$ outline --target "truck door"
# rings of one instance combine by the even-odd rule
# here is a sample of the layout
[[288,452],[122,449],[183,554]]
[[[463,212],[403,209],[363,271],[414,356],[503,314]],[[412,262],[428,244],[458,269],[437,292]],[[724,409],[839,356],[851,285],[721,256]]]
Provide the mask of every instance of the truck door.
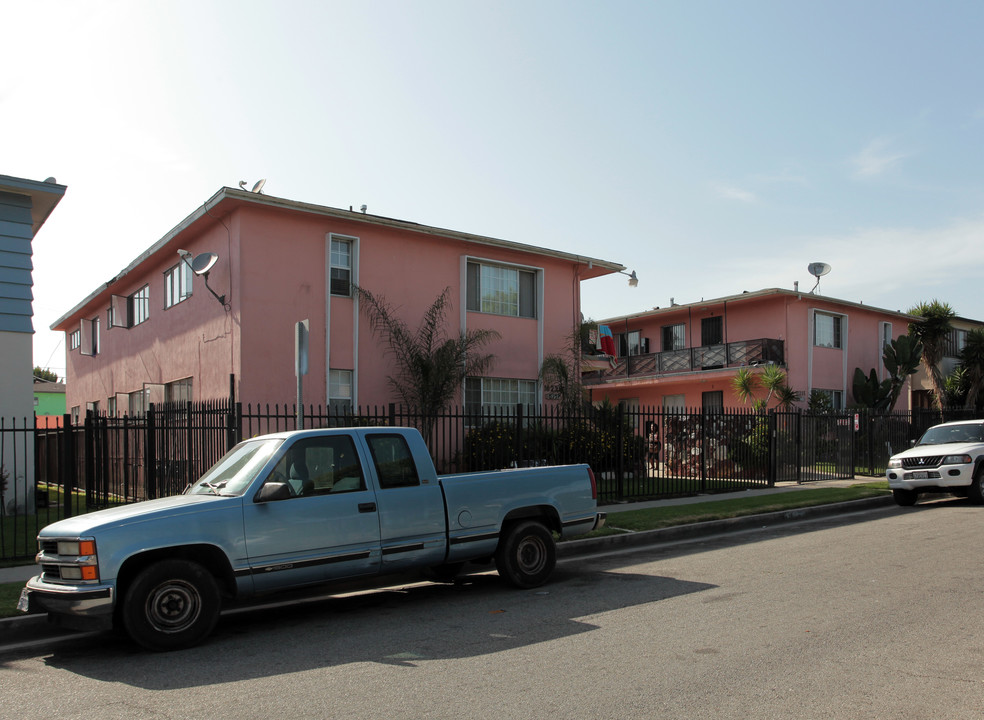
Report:
[[364,435],[372,462],[372,467],[379,489],[376,496],[378,504],[383,573],[410,567],[424,567],[444,563],[446,549],[446,516],[442,491],[432,473],[420,473],[404,434],[373,432]]
[[380,563],[379,524],[375,493],[367,487],[366,476],[351,436],[345,433],[299,438],[289,446],[265,482],[287,484],[287,497],[280,500],[244,503],[245,537],[250,569],[257,592],[379,572]]

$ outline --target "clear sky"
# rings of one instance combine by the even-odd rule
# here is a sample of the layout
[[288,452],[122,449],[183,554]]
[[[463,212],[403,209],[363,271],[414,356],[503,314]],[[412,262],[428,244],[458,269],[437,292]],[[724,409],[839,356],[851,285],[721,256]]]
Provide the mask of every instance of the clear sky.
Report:
[[631,289],[620,274],[583,283],[582,309],[587,318],[598,319],[769,287],[812,289],[807,264],[821,260],[834,268],[820,283],[820,294],[901,311],[933,297],[949,302],[961,317],[984,318],[984,1],[805,1],[788,0],[616,2],[475,1],[127,0],[0,0],[0,174],[67,184],[65,196],[35,240],[35,363],[64,374],[64,340],[47,327],[148,248],[221,187],[267,178],[266,194],[336,207],[367,205],[371,213],[602,258],[638,271],[639,287]]

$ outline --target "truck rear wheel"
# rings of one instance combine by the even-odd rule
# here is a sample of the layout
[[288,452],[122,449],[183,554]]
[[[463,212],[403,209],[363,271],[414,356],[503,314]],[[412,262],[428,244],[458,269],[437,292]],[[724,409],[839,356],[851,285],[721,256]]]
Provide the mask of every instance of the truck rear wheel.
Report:
[[122,601],[122,621],[127,634],[141,646],[154,651],[165,651],[190,647],[204,640],[212,631],[219,617],[220,597],[217,584],[211,573],[199,564],[182,559],[170,559],[153,563],[141,571],[127,589]]
[[552,534],[541,523],[533,521],[518,522],[506,530],[501,539],[495,555],[495,562],[499,574],[513,585],[520,588],[531,588],[541,586],[553,571],[556,563],[556,549]]

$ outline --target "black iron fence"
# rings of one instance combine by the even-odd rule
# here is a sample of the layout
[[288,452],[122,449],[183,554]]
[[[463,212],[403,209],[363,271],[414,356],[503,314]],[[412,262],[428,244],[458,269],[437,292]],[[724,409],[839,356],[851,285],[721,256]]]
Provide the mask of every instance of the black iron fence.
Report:
[[[300,423],[305,427],[382,425],[416,427],[422,431],[439,474],[552,464],[588,463],[596,473],[600,504],[770,486],[778,482],[805,482],[883,473],[889,456],[907,447],[928,427],[941,421],[971,416],[958,412],[873,413],[865,411],[821,415],[793,412],[671,410],[604,405],[574,416],[547,409],[532,411],[519,405],[477,415],[455,408],[437,417],[424,417],[393,405],[352,410],[304,406]],[[296,406],[253,406],[223,401],[156,406],[138,417],[105,417],[91,414],[76,426],[65,416],[61,427],[36,427],[33,419],[12,423],[0,421],[0,558],[28,558],[34,554],[37,530],[55,520],[106,507],[180,493],[240,439],[299,427]]]

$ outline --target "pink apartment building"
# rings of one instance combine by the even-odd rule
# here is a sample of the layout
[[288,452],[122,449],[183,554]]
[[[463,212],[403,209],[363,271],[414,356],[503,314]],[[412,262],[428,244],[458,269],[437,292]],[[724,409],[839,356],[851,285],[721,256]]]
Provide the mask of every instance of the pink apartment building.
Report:
[[[859,367],[867,374],[874,367],[882,378],[888,377],[881,358],[884,344],[906,333],[912,317],[904,313],[808,293],[774,288],[682,305],[675,305],[602,321],[614,334],[617,364],[602,363],[586,366],[585,381],[595,402],[606,398],[632,406],[675,408],[731,408],[743,406],[731,386],[738,367],[776,363],[787,370],[787,383],[804,398],[799,407],[804,407],[813,389],[828,393],[836,409],[853,403],[852,385],[855,368]],[[909,392],[905,390],[896,406],[897,410],[909,409]]]
[[517,243],[223,187],[206,203],[51,326],[67,334],[67,407],[77,416],[89,409],[116,414],[141,412],[151,402],[236,398],[251,404],[291,404],[296,397],[294,324],[309,319],[309,370],[303,381],[305,404],[381,405],[395,400],[385,378],[392,373],[384,345],[370,330],[351,288],[356,284],[397,307],[412,329],[442,291],[451,287],[453,334],[459,329],[490,328],[501,332],[501,340],[487,349],[498,357],[490,376],[467,381],[467,401],[486,405],[540,401],[542,394],[537,379],[544,356],[562,351],[580,317],[580,281],[624,270],[620,264]]

